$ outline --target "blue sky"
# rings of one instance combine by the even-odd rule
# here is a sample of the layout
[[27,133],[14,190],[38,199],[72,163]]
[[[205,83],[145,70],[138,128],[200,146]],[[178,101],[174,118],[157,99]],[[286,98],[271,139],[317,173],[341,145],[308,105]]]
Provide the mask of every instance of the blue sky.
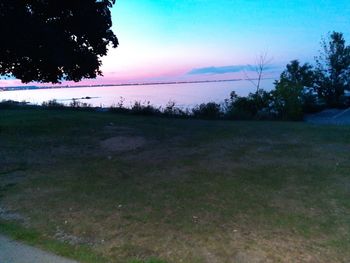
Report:
[[274,0],[215,0],[118,0],[113,10],[113,27],[119,38],[121,45],[117,50],[111,52],[105,61],[104,69],[106,73],[113,73],[114,77],[138,79],[164,77],[176,78],[181,77],[194,69],[211,67],[234,66],[252,64],[259,53],[267,51],[273,59],[273,63],[281,66],[293,59],[312,62],[313,58],[317,54],[321,37],[334,30],[343,32],[350,42],[350,1],[340,0]]
[[[94,81],[99,83],[168,80],[227,78],[240,77],[236,69],[245,65],[254,63],[256,57],[259,53],[267,51],[269,56],[273,58],[273,68],[281,67],[293,59],[312,62],[320,47],[319,43],[322,36],[333,30],[343,32],[350,44],[350,0],[214,0],[118,0],[112,10],[113,22],[113,28],[120,41],[120,46],[115,50],[111,50],[107,57],[103,58],[103,70],[105,77]],[[215,75],[214,73],[190,74],[195,69],[218,68],[232,68],[234,72]],[[278,70],[273,73],[278,76]]]

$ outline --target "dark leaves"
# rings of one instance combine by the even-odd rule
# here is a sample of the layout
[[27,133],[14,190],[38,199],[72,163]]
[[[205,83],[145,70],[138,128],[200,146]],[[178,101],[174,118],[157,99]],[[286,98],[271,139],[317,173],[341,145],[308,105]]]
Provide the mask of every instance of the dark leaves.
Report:
[[110,9],[115,1],[111,0],[98,1],[94,0],[12,0],[0,0],[0,27],[3,37],[0,43],[0,75],[11,75],[25,82],[35,81],[56,83],[65,80],[79,81],[83,78],[94,78],[100,74],[101,58],[107,54],[108,46],[118,47],[118,39],[111,30],[112,23]]

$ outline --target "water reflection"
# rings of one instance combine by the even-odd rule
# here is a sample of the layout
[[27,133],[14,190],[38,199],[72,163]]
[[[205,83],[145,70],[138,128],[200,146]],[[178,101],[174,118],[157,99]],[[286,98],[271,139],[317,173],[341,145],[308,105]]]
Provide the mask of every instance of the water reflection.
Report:
[[[254,92],[255,89],[249,81],[230,81],[228,82],[194,83],[174,84],[123,86],[69,88],[37,90],[5,91],[0,93],[0,101],[4,100],[27,101],[34,104],[42,104],[42,102],[56,99],[57,101],[68,105],[73,98],[96,106],[108,107],[119,102],[121,97],[125,99],[124,105],[128,106],[132,104],[136,101],[146,102],[150,101],[155,106],[164,106],[170,101],[174,101],[178,107],[190,108],[200,103],[213,101],[219,103],[223,102],[230,94],[234,90],[239,96],[245,96],[250,92]],[[272,89],[274,79],[262,80],[262,88],[268,91]]]

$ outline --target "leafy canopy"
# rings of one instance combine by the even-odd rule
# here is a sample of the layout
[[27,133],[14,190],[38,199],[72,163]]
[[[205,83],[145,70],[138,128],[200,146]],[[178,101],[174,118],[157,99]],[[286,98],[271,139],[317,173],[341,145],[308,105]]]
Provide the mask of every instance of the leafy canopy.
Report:
[[306,63],[302,66],[298,60],[293,60],[287,65],[285,70],[280,74],[280,80],[275,82],[275,89],[272,93],[274,101],[274,107],[282,119],[297,120],[302,119],[303,115],[303,107],[305,103],[305,95],[307,95],[307,88],[312,87],[314,79],[314,75],[313,71],[312,66]]
[[102,74],[100,69],[101,63],[101,57],[107,55],[108,46],[118,47],[118,40],[111,29],[112,23],[110,9],[116,0],[0,0],[0,27],[3,37],[0,43],[0,76],[12,76],[22,80],[25,84],[32,81],[57,83],[66,80],[79,81],[83,78],[94,78]]
[[350,46],[347,47],[343,34],[338,32],[333,32],[328,37],[328,39],[323,39],[321,43],[322,48],[319,55],[316,59],[315,82],[314,86],[319,96],[325,100],[328,106],[336,106],[341,104],[341,96],[344,95],[345,90],[350,90]]

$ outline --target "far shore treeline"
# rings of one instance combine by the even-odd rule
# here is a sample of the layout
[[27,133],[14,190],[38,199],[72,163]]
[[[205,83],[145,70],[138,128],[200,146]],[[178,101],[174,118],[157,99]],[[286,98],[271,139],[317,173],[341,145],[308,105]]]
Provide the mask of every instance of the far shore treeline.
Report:
[[[154,115],[172,117],[215,119],[250,120],[302,120],[304,115],[308,113],[315,113],[327,108],[345,108],[350,107],[350,46],[347,46],[343,34],[338,32],[333,32],[321,41],[321,49],[319,55],[315,59],[315,66],[308,63],[301,64],[298,60],[294,60],[289,63],[281,74],[279,80],[275,81],[273,90],[269,92],[265,91],[262,86],[257,89],[255,93],[251,93],[245,97],[239,96],[233,91],[228,99],[221,104],[213,102],[205,103],[198,105],[192,109],[182,109],[176,106],[174,102],[169,102],[165,108],[157,107],[153,106],[150,102],[144,103],[136,102],[130,107],[125,107],[123,98],[109,109],[109,111],[120,113],[144,115]],[[54,100],[42,104],[42,108],[55,109],[62,109],[69,108],[89,110],[101,110],[101,108],[93,108],[91,105],[75,100],[68,106],[59,103]],[[24,102],[3,101],[0,105],[0,108],[24,107],[38,107],[28,105]]]

